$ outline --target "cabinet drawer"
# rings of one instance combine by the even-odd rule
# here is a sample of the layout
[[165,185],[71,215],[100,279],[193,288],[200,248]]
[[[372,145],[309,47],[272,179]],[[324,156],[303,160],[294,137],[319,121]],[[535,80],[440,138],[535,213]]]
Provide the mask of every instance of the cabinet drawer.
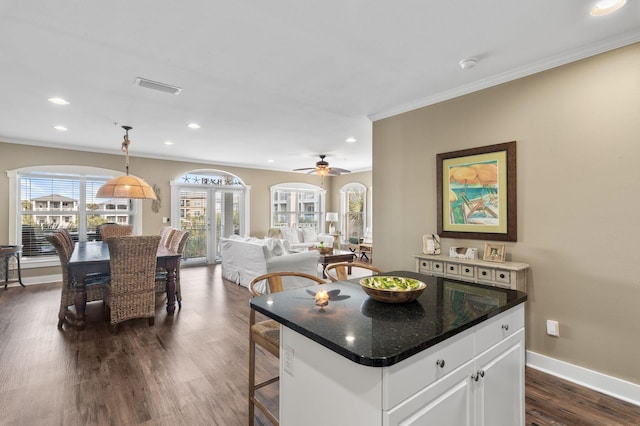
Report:
[[460,275],[460,265],[455,263],[451,263],[445,262],[445,274],[452,275]]
[[510,284],[510,272],[506,270],[501,270],[499,269],[495,271],[495,281],[499,283],[506,284]]
[[444,272],[444,262],[438,261],[432,261],[431,264],[431,271],[434,273],[443,274]]
[[508,311],[502,313],[495,317],[488,320],[480,325],[475,335],[476,342],[476,355],[491,347],[513,334],[524,327],[524,304],[521,304],[516,307]]
[[473,415],[473,398],[469,378],[474,372],[474,361],[469,361],[457,369],[441,379],[436,381],[420,391],[415,395],[390,410],[384,410],[382,425],[387,426],[404,425],[408,426],[429,425],[439,426],[444,425],[453,425],[457,426],[474,424]]
[[460,265],[460,273],[462,276],[469,277],[474,277],[474,267],[467,265]]
[[470,329],[459,334],[409,358],[397,364],[388,367],[383,370],[383,409],[388,410],[422,389],[460,366],[473,357],[474,353],[474,337]]
[[429,273],[431,270],[431,261],[422,259],[420,259],[419,262],[418,266],[419,268],[419,273]]
[[481,280],[488,280],[493,281],[494,279],[494,269],[490,268],[486,268],[480,267],[478,269],[478,276],[477,278]]

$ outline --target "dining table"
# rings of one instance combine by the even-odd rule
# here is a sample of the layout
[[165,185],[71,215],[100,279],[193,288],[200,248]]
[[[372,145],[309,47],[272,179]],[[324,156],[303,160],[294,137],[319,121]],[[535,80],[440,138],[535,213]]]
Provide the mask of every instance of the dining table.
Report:
[[[73,278],[75,295],[74,302],[76,313],[76,327],[79,331],[86,327],[86,305],[87,299],[85,279],[88,274],[99,273],[106,274],[110,273],[110,255],[107,243],[102,241],[90,241],[86,242],[76,242],[74,249],[68,264],[68,275]],[[166,284],[167,304],[166,308],[168,315],[173,315],[175,311],[176,287],[176,268],[181,254],[160,244],[157,251],[157,267],[166,270]]]

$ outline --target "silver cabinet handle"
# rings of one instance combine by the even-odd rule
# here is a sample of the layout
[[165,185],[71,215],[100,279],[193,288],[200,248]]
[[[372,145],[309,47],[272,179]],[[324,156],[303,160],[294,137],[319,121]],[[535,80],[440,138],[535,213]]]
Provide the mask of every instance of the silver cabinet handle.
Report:
[[440,359],[436,361],[436,365],[441,368],[443,368],[445,365],[445,360],[441,359]]

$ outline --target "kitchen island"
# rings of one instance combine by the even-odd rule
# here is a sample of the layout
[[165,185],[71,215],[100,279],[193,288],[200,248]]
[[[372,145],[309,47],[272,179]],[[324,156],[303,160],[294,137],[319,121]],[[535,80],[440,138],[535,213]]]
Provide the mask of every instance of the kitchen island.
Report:
[[[370,299],[359,286],[358,279],[293,290],[252,298],[250,307],[281,323],[280,374],[280,425],[389,425],[400,424],[469,425],[524,425],[524,305],[526,294],[518,291],[492,287],[401,271],[387,273],[414,278],[425,281],[427,288],[415,302],[399,305],[382,303]],[[313,294],[321,288],[341,292],[322,309],[315,305]]]

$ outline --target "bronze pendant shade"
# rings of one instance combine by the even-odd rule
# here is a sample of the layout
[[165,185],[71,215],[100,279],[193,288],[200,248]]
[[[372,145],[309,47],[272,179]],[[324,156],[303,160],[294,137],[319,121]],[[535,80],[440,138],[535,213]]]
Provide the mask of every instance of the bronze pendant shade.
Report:
[[132,129],[130,126],[121,126],[126,132],[121,149],[126,153],[126,175],[114,177],[100,187],[96,195],[97,198],[114,198],[137,199],[149,199],[156,200],[156,194],[150,185],[142,179],[129,174],[129,162],[128,147],[130,143],[128,136],[128,131]]

